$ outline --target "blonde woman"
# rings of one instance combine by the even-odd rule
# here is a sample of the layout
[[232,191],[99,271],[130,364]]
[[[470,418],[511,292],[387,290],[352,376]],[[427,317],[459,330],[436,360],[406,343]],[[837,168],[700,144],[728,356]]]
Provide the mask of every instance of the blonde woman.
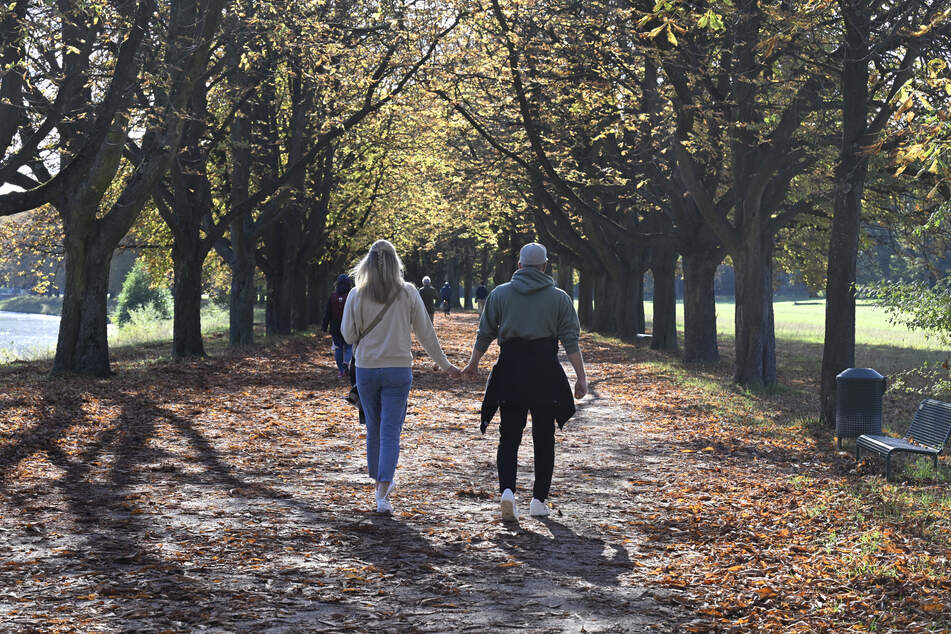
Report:
[[344,308],[341,330],[345,340],[355,345],[356,380],[362,408],[366,416],[366,440],[368,473],[376,483],[376,512],[391,513],[393,508],[388,496],[395,486],[394,476],[400,451],[400,435],[405,417],[408,396],[412,382],[411,330],[438,367],[457,377],[460,372],[445,356],[419,293],[413,285],[403,281],[403,265],[392,244],[385,240],[377,240],[351,273],[357,287],[350,293]]

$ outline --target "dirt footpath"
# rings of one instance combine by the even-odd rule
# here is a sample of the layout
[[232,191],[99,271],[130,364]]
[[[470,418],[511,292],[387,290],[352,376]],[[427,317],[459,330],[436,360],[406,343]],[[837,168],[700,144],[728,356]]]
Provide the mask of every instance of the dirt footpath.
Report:
[[[515,525],[500,521],[495,463],[497,425],[481,436],[478,429],[479,384],[453,382],[418,359],[402,446],[392,517],[375,515],[372,488],[365,472],[362,431],[337,379],[323,339],[302,338],[255,352],[257,356],[221,358],[195,363],[121,367],[116,380],[46,383],[25,371],[4,377],[13,385],[6,395],[0,453],[0,630],[5,631],[440,631],[638,632],[648,630],[673,631],[690,619],[670,590],[651,588],[652,571],[662,565],[638,528],[657,508],[653,486],[671,466],[660,440],[644,429],[638,415],[603,394],[596,358],[588,356],[592,392],[558,436],[550,518],[528,517],[532,467],[530,433],[522,444],[518,499],[523,520]],[[461,365],[471,344],[475,317],[461,314],[436,326],[452,359]]]

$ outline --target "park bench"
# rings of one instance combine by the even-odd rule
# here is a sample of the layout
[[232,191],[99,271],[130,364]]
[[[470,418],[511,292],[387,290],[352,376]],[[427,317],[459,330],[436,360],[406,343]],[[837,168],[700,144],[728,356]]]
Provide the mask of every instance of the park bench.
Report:
[[951,404],[931,399],[925,399],[920,403],[905,438],[897,438],[886,436],[865,434],[858,437],[856,443],[856,460],[860,459],[862,449],[885,457],[886,463],[885,478],[890,481],[890,458],[893,453],[909,453],[932,456],[936,467],[938,457],[951,435]]

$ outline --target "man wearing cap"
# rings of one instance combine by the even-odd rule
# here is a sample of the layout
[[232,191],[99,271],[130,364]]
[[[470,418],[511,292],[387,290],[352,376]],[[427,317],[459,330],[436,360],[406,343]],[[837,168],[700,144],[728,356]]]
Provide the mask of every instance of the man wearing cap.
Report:
[[575,410],[567,377],[557,357],[558,341],[562,343],[576,376],[573,398],[582,399],[587,391],[586,373],[579,345],[580,325],[572,300],[545,272],[548,262],[546,248],[538,243],[530,243],[521,248],[517,270],[510,281],[495,288],[487,298],[470,360],[462,375],[475,379],[479,362],[493,339],[498,339],[501,354],[490,375],[482,408],[482,433],[498,408],[501,421],[497,460],[503,520],[518,520],[515,496],[518,451],[529,411],[532,415],[532,433],[535,461],[535,480],[529,514],[546,517],[550,512],[547,502],[554,466],[554,434],[556,420],[560,428]]
[[418,291],[423,301],[424,306],[432,322],[434,321],[434,315],[439,295],[438,291],[431,285],[431,278],[425,275],[422,279],[423,286],[418,288]]

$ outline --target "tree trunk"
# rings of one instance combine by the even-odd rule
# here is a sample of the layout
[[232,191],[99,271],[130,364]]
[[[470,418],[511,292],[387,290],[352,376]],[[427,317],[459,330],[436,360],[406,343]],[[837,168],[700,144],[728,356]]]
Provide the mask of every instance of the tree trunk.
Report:
[[633,314],[635,334],[646,333],[646,319],[644,307],[644,274],[641,270],[637,275],[633,276],[632,280],[633,307]]
[[653,248],[651,255],[651,269],[654,281],[653,306],[653,323],[651,345],[651,349],[673,352],[679,351],[676,324],[676,302],[675,277],[677,254],[674,250],[670,249]]
[[619,313],[618,322],[620,326],[619,333],[622,337],[631,338],[640,333],[644,333],[646,327],[644,307],[644,266],[649,260],[645,249],[638,249],[638,253],[627,259],[628,274],[621,285],[623,293],[620,304],[623,310]]
[[229,334],[229,342],[233,345],[247,345],[253,343],[253,335],[254,305],[256,297],[255,279],[255,241],[253,234],[248,226],[249,220],[241,219],[233,223],[231,229],[231,239],[234,261],[232,267],[232,275],[229,312],[230,321]]
[[579,271],[578,312],[579,320],[582,327],[589,330],[593,328],[594,317],[593,302],[593,289],[591,268],[584,268]]
[[496,258],[494,270],[494,285],[498,286],[509,281],[517,267],[517,252],[512,252],[512,240],[507,234],[503,234],[500,238]]
[[276,223],[263,232],[263,244],[261,252],[264,259],[257,262],[265,272],[267,287],[266,330],[267,335],[288,335],[292,332],[294,300],[294,279],[297,266],[298,245],[300,232],[299,224],[295,219],[295,210],[285,212],[289,218]]
[[602,272],[596,276],[594,283],[594,311],[592,328],[597,332],[613,334],[617,332],[617,305],[619,296],[617,285],[613,283],[606,273]]
[[717,339],[715,279],[717,268],[722,257],[719,251],[696,253],[685,253],[683,257],[684,283],[684,362],[719,362]]
[[320,325],[324,315],[325,305],[330,284],[330,275],[329,270],[324,264],[318,264],[310,267],[307,273],[307,303],[308,325]]
[[444,280],[448,281],[450,288],[450,305],[452,309],[458,309],[459,307],[457,265],[456,256],[452,256],[447,259],[445,263],[445,275]]
[[466,251],[465,266],[463,279],[464,291],[464,295],[463,306],[465,310],[473,310],[472,298],[474,286],[473,280],[474,276],[473,267],[474,269],[474,258],[471,252],[471,247],[466,246]]
[[736,280],[736,313],[735,317],[736,339],[736,359],[734,380],[739,384],[752,387],[773,386],[776,382],[775,345],[772,311],[772,263],[771,250],[767,245],[767,239],[747,241],[747,248],[733,256]]
[[107,334],[107,303],[109,272],[113,250],[97,244],[91,231],[83,232],[77,229],[69,230],[65,240],[66,254],[65,260],[66,278],[57,346],[52,372],[56,374],[69,372],[102,377],[111,376]]
[[310,303],[308,295],[308,268],[302,267],[298,267],[291,273],[292,280],[291,289],[293,308],[292,313],[293,317],[292,328],[297,331],[303,331],[307,329],[310,324],[310,311],[309,307]]
[[487,246],[482,249],[481,254],[479,274],[480,282],[488,287],[491,269],[490,268],[490,248]]
[[637,334],[635,314],[636,310],[635,303],[636,289],[635,279],[632,275],[622,280],[616,282],[617,296],[615,307],[615,314],[616,332],[619,337],[626,338],[631,338]]
[[205,356],[201,327],[202,266],[207,253],[202,251],[197,244],[182,245],[177,239],[173,249],[174,284],[173,347],[172,353],[174,358],[199,357]]
[[570,297],[574,298],[573,279],[573,270],[570,264],[567,263],[566,258],[560,257],[558,261],[557,274],[557,281],[558,287],[565,291]]
[[[207,89],[204,82],[198,82],[190,103],[190,113],[182,135],[182,147],[170,170],[170,180],[173,185],[172,207],[162,214],[174,237],[172,252],[174,277],[173,288],[174,305],[172,354],[174,358],[205,357],[201,327],[201,286],[203,265],[213,243],[211,237],[201,238],[201,225],[203,220],[213,218],[211,187],[207,174],[207,158],[200,145],[207,127]],[[160,204],[160,210],[165,206],[160,192],[155,198]]]
[[828,426],[834,426],[836,405],[836,375],[855,364],[855,287],[862,200],[868,165],[868,158],[860,153],[869,142],[862,139],[867,134],[869,69],[867,60],[871,19],[859,6],[847,6],[842,15],[846,24],[844,61],[842,75],[842,106],[843,128],[839,160],[835,169],[835,188],[833,200],[833,218],[829,242],[827,269],[825,333],[821,371],[820,418]]
[[[294,310],[295,303],[294,299],[294,295],[296,288],[295,282],[297,277],[295,268],[287,266],[290,262],[283,262],[279,281],[278,292],[275,303],[277,308],[277,316],[276,333],[283,335],[287,335],[291,333],[293,328]],[[284,253],[290,253],[289,250]]]

